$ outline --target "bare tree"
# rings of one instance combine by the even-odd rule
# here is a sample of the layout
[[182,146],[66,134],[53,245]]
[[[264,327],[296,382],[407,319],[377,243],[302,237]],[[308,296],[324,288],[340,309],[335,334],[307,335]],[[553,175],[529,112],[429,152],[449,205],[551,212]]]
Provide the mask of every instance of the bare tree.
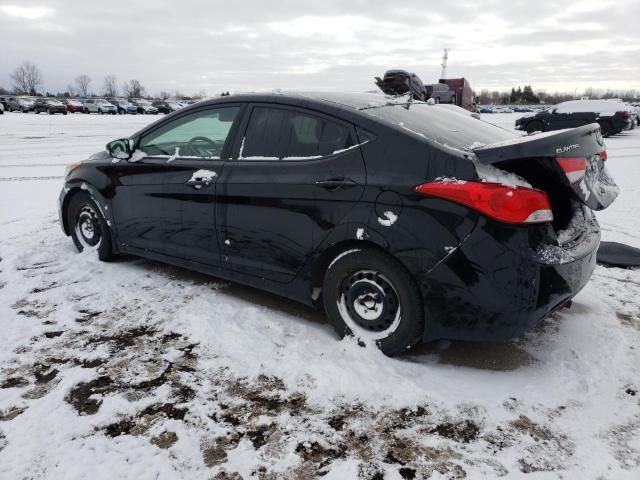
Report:
[[26,61],[14,70],[10,77],[14,83],[14,87],[17,92],[27,93],[31,95],[36,95],[36,88],[41,85],[43,80],[41,72],[35,64],[28,61]]
[[141,97],[145,94],[145,90],[140,81],[134,79],[124,84],[123,89],[127,97],[132,98],[137,98]]
[[110,97],[117,97],[117,76],[110,74],[112,75],[107,75],[104,79],[103,92],[105,96]]
[[72,97],[78,96],[77,90],[76,89],[74,85],[70,83],[67,87],[67,90]]
[[89,76],[85,74],[81,74],[75,78],[75,82],[79,95],[84,96],[82,97],[87,97],[88,95],[89,86],[92,80]]

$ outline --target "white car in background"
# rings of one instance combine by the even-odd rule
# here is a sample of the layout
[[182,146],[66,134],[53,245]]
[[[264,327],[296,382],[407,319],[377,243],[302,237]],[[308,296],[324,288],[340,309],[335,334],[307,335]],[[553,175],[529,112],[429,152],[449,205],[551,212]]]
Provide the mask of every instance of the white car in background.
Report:
[[83,99],[84,113],[112,114],[116,115],[118,108],[104,99]]

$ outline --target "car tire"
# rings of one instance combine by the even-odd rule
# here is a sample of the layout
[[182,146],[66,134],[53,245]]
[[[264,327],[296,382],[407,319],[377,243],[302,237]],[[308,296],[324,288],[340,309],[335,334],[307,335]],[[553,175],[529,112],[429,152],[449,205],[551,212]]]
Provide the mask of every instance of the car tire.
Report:
[[526,131],[528,134],[539,131],[542,132],[544,131],[544,127],[541,121],[533,121],[528,123],[526,127]]
[[397,355],[409,349],[421,339],[424,329],[424,312],[422,306],[422,298],[415,282],[404,266],[395,259],[380,251],[368,248],[348,250],[337,256],[329,266],[325,274],[322,293],[325,312],[329,321],[341,338],[347,335],[352,335],[360,339],[374,341],[384,354],[390,356]]
[[27,113],[27,111],[23,106],[21,109],[22,114],[23,113]]
[[66,212],[67,224],[69,227],[73,241],[79,252],[89,249],[97,251],[98,256],[101,261],[108,261],[114,257],[112,247],[110,230],[99,208],[89,194],[83,191],[75,194],[70,200]]
[[439,104],[440,103],[440,99],[439,97],[435,97],[434,99],[436,104]]
[[100,115],[104,114],[103,113],[102,109],[98,109],[98,114]]

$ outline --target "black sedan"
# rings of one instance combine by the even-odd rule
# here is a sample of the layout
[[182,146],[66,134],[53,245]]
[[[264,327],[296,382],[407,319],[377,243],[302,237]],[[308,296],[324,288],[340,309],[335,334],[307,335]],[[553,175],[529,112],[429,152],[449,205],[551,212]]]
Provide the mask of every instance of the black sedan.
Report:
[[549,110],[539,112],[535,115],[522,117],[516,120],[515,125],[516,129],[525,131],[529,133],[540,131],[544,132],[576,127],[596,123],[600,125],[603,136],[608,137],[621,132],[631,127],[630,112],[625,110],[625,106],[621,104],[619,108],[615,108],[616,104],[602,100],[579,100],[564,102]]
[[45,112],[49,114],[55,114],[57,113],[67,115],[67,108],[65,104],[60,101],[56,99],[50,98],[38,98],[34,104],[34,110],[36,114]]
[[[569,302],[587,282],[594,268],[600,233],[592,210],[606,208],[619,191],[604,169],[606,155],[598,124],[541,136],[523,137],[478,120],[417,101],[406,102],[376,94],[298,94],[230,95],[198,103],[167,116],[125,139],[110,142],[106,150],[69,167],[59,204],[61,224],[79,250],[94,249],[103,261],[119,254],[139,255],[251,285],[324,309],[339,335],[351,334],[374,341],[387,355],[399,354],[417,342],[441,338],[483,340],[515,337]],[[515,186],[513,173],[521,178]]]

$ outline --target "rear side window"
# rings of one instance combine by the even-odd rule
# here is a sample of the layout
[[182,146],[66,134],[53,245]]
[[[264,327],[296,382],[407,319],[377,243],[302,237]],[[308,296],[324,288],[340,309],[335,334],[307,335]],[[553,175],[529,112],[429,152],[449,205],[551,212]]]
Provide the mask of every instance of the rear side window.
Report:
[[240,154],[240,159],[289,160],[301,160],[317,158],[328,156],[353,145],[349,129],[342,125],[313,114],[290,110],[264,107],[258,107],[253,110],[244,138]]

